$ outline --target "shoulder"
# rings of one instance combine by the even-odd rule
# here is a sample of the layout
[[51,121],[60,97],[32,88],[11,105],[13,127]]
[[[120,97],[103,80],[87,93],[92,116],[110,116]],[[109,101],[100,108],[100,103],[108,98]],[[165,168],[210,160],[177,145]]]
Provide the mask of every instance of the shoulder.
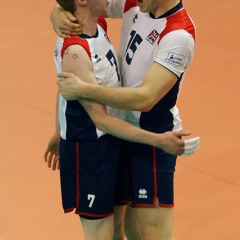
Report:
[[[183,9],[166,18],[166,24],[165,28],[161,33],[161,37],[164,37],[166,34],[180,30],[183,30],[179,33],[183,33],[185,32],[192,36],[192,37],[195,41],[195,35],[196,33],[195,26],[192,20],[184,9]],[[179,32],[176,33],[178,36]]]
[[97,22],[97,24],[98,24],[102,27],[105,32],[107,32],[107,23],[104,17],[100,16]]
[[82,51],[84,49],[88,55],[90,57],[91,57],[91,53],[90,50],[89,45],[86,39],[83,39],[77,36],[73,36],[73,37],[66,39],[64,39],[63,45],[61,53],[62,57],[64,55],[65,51],[69,51],[70,47],[73,50]]

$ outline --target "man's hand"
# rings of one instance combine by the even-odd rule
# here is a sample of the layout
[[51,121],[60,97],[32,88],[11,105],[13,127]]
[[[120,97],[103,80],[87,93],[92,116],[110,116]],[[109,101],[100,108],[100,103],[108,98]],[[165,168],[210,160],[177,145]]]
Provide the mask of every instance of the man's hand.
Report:
[[47,148],[44,154],[44,161],[47,162],[49,168],[53,167],[52,168],[52,170],[55,171],[56,169],[60,169],[59,156],[59,135],[55,134],[54,134],[50,140]]
[[69,38],[73,35],[80,35],[82,32],[83,26],[77,23],[77,19],[69,12],[64,11],[61,7],[57,4],[54,8],[50,16],[50,19],[52,23],[54,30],[60,37],[65,38]]
[[58,79],[57,84],[59,87],[59,91],[66,100],[75,100],[79,98],[79,97],[83,97],[84,90],[85,88],[83,87],[86,87],[91,84],[83,82],[79,77],[72,73],[68,73],[64,72],[58,75],[59,78],[64,78],[64,80],[59,80]]
[[193,154],[199,147],[200,139],[200,137],[193,138],[186,140],[181,139],[181,137],[188,136],[192,133],[188,132],[177,132],[171,131],[173,132],[167,132],[163,134],[164,137],[163,144],[161,144],[160,148],[164,150],[166,152],[173,155],[189,156]]

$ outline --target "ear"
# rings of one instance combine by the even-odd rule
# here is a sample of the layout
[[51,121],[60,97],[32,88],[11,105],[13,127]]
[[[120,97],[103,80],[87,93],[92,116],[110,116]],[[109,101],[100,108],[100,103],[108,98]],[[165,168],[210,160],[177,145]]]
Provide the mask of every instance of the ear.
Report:
[[76,5],[83,6],[87,5],[88,0],[75,0]]

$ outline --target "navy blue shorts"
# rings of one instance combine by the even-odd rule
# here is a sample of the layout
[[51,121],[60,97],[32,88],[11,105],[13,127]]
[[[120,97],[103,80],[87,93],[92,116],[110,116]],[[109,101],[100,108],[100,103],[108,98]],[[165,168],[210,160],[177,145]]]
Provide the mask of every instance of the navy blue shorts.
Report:
[[177,157],[173,155],[168,154],[162,150],[148,145],[123,141],[122,142],[121,152],[119,162],[118,177],[116,191],[114,198],[115,205],[120,205],[125,203],[130,200],[132,200],[132,206],[147,207],[154,207],[157,197],[161,207],[174,207],[174,197],[173,193],[175,165]]
[[61,139],[60,144],[60,171],[61,187],[63,208],[65,212],[69,212],[75,210],[76,214],[78,214],[82,217],[93,219],[99,219],[113,214],[113,197],[116,180],[120,145],[120,140],[110,135],[106,134],[98,139],[98,140],[86,142],[72,142]]

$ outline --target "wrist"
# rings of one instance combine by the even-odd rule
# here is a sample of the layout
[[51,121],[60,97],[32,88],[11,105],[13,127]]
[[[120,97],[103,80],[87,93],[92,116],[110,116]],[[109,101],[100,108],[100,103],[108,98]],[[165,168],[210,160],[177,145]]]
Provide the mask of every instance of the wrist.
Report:
[[154,146],[159,148],[163,148],[162,147],[164,144],[164,139],[163,134],[158,133],[154,133],[154,137],[152,138],[154,142],[153,145]]

